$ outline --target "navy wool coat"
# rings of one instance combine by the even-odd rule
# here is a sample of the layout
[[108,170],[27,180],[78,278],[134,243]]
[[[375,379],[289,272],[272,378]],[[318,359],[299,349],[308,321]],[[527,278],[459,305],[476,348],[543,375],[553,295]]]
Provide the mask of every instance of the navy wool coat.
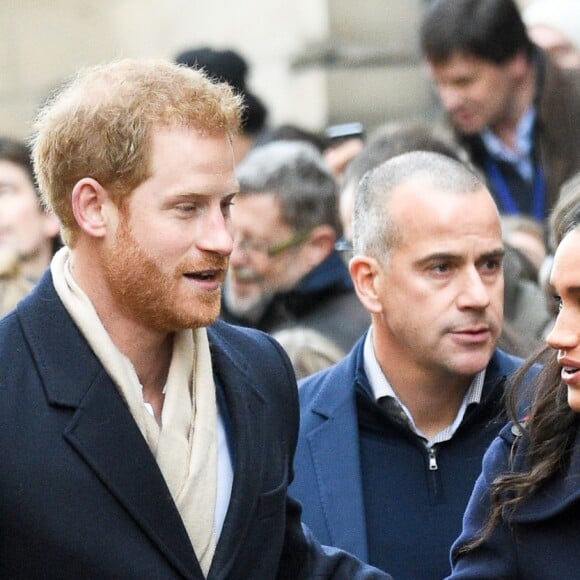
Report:
[[[21,579],[200,579],[204,578],[181,519],[156,462],[120,394],[61,303],[48,271],[34,291],[0,325],[0,578]],[[343,553],[322,548],[300,524],[300,506],[287,497],[298,427],[298,402],[294,376],[288,359],[274,341],[258,331],[237,329],[221,322],[208,329],[214,373],[223,392],[231,429],[234,480],[229,507],[208,578],[212,579],[263,580],[278,578],[384,578]]]
[[[508,470],[508,460],[515,438],[511,423],[507,425],[490,447],[484,458],[482,474],[477,481],[464,517],[462,533],[453,547],[453,572],[451,578],[470,580],[496,579],[557,580],[580,578],[580,420],[577,420],[575,441],[571,459],[563,473],[553,478],[508,516],[501,521],[490,538],[477,548],[458,558],[456,550],[459,546],[474,539],[487,520],[489,504],[488,487],[497,475]],[[527,451],[524,439],[517,447],[514,465],[516,471],[525,461]]]

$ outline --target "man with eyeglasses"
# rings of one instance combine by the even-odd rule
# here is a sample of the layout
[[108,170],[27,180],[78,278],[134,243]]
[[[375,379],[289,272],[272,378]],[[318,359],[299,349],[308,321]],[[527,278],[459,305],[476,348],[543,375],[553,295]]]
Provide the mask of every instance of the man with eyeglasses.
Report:
[[336,183],[318,151],[306,142],[275,141],[256,148],[247,156],[237,170],[240,191],[231,212],[235,230],[235,243],[225,284],[222,318],[229,322],[272,332],[288,327],[303,326],[316,330],[347,351],[369,326],[370,317],[357,298],[347,269],[335,246],[341,230],[337,207]]

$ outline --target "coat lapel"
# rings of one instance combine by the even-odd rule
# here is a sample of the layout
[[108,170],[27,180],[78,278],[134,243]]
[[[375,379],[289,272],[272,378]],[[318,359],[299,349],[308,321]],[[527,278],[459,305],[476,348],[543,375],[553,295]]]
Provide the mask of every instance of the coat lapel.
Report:
[[56,295],[48,272],[31,296],[21,304],[18,311],[22,326],[41,375],[49,404],[68,407],[74,411],[63,435],[96,476],[132,517],[137,525],[153,542],[178,571],[186,578],[203,578],[192,547],[176,507],[155,460],[121,396]]
[[[316,401],[312,411],[321,415],[325,422],[306,436],[318,484],[318,493],[329,529],[329,533],[332,543],[366,561],[368,557],[364,504],[362,489],[357,420],[354,397],[349,397],[336,407],[336,388],[339,383],[333,383]],[[332,408],[330,412],[325,403],[328,396]],[[340,509],[328,509],[328,506],[341,506]],[[341,476],[335,477],[338,472]],[[352,389],[352,385],[347,386]]]
[[230,501],[223,528],[212,564],[209,577],[224,578],[230,573],[240,548],[243,543],[250,522],[257,505],[257,500],[261,490],[261,473],[264,468],[262,451],[265,434],[263,405],[265,401],[253,383],[249,366],[241,353],[232,353],[230,348],[215,331],[210,331],[210,340],[215,378],[223,386],[230,419],[234,446],[234,476]]
[[195,579],[194,569],[203,577],[184,526],[158,466],[132,417],[127,417],[129,411],[104,371],[102,375],[94,382],[65,432],[65,438],[94,471],[102,482],[132,516],[135,521],[179,571],[186,577]]

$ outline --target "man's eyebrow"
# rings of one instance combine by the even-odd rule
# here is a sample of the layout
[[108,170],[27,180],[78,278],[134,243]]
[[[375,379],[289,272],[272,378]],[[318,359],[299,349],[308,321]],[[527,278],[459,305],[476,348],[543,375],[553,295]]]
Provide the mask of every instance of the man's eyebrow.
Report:
[[442,261],[457,260],[462,258],[461,254],[456,254],[448,252],[435,252],[437,253],[430,254],[422,258],[417,261],[418,264],[423,264],[428,263],[434,261]]
[[211,197],[217,196],[223,199],[224,198],[232,197],[238,194],[240,192],[236,189],[237,190],[228,191],[218,194],[211,192],[206,193],[197,191],[184,191],[180,190],[169,194],[171,198],[178,199],[191,199],[195,198],[204,199]]
[[[436,252],[422,258],[417,261],[417,265],[422,265],[437,261],[460,261],[464,259],[463,254],[459,254],[448,252]],[[479,256],[477,261],[496,258],[503,258],[505,254],[505,250],[501,247],[486,253]]]
[[505,255],[505,249],[503,248],[499,248],[490,252],[487,252],[481,255],[481,259],[498,258],[503,258]]

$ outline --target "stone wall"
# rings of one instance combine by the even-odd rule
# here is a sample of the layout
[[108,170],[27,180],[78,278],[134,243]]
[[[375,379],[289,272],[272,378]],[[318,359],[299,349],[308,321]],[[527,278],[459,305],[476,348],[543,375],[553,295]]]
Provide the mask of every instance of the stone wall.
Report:
[[0,133],[23,137],[29,135],[35,108],[51,91],[80,67],[122,57],[149,57],[172,58],[180,51],[193,46],[208,45],[239,50],[251,64],[250,88],[269,106],[271,123],[294,122],[312,129],[319,129],[330,123],[361,119],[368,127],[393,118],[418,118],[428,113],[431,102],[429,84],[422,71],[416,51],[416,29],[424,0],[226,0],[0,0],[0,31],[4,46],[0,59]]

